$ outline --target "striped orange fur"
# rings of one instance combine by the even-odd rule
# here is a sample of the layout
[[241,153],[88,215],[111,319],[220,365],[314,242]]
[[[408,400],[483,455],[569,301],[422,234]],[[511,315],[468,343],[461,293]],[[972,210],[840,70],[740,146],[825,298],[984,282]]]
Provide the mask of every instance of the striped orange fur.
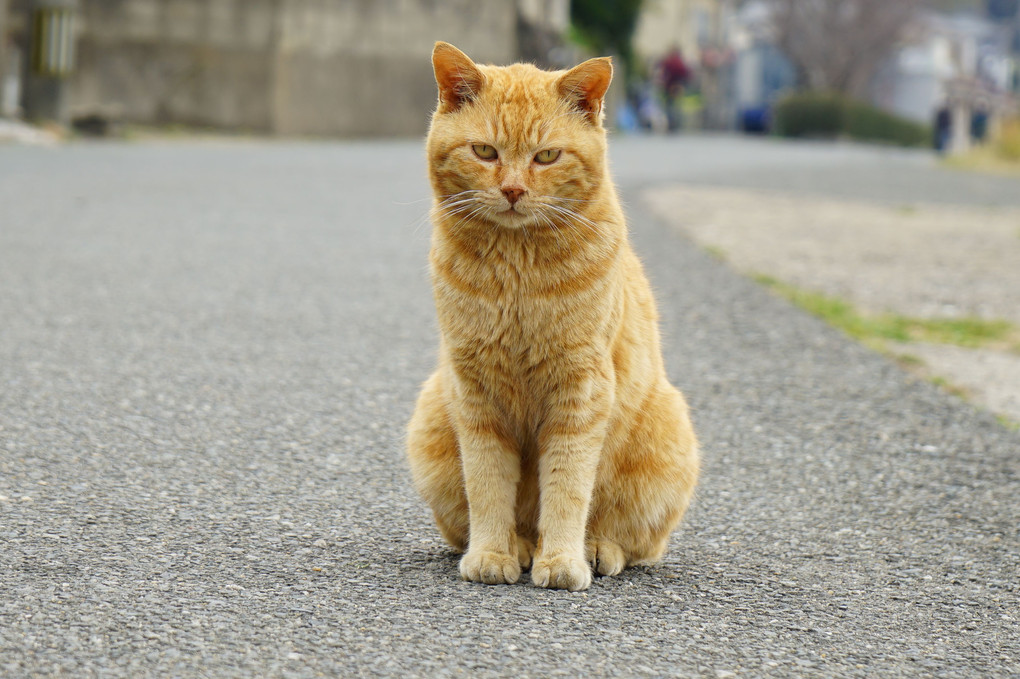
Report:
[[576,590],[588,588],[593,572],[613,576],[629,565],[655,562],[663,556],[671,532],[688,507],[698,475],[697,445],[683,396],[667,381],[660,352],[656,309],[647,279],[628,241],[625,220],[607,168],[602,103],[613,73],[610,59],[592,59],[568,71],[548,72],[521,63],[505,67],[477,65],[452,45],[437,43],[432,57],[440,96],[427,141],[428,170],[435,197],[430,265],[441,336],[438,368],[423,386],[408,431],[408,455],[416,486],[430,505],[442,535],[462,556],[460,571],[464,580],[511,584],[529,567],[535,585]]

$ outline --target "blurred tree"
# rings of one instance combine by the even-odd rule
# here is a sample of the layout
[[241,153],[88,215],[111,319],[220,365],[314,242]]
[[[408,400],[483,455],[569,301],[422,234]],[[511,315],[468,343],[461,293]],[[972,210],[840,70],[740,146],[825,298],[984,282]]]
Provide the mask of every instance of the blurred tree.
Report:
[[810,89],[842,93],[855,98],[863,98],[872,79],[884,60],[893,52],[921,4],[922,0],[769,0],[773,9],[773,19],[778,45],[797,68],[802,83]]
[[575,33],[584,44],[599,53],[617,55],[623,63],[624,75],[629,76],[632,72],[634,64],[631,42],[641,8],[643,0],[571,0],[570,11],[572,26]]

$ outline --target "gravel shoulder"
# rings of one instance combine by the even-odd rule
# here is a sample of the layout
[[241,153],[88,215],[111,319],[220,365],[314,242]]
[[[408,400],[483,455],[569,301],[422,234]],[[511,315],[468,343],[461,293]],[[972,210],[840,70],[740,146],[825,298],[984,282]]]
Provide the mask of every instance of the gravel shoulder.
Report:
[[[652,189],[643,195],[655,213],[744,274],[763,274],[798,287],[849,301],[869,313],[893,313],[916,318],[977,318],[1007,321],[1020,328],[1020,209],[1000,206],[946,205],[918,202],[894,204],[731,187],[677,186]],[[899,344],[894,352],[920,358],[931,376],[940,376],[961,388],[979,404],[1020,423],[1020,355],[1015,347],[977,349],[925,344]]]

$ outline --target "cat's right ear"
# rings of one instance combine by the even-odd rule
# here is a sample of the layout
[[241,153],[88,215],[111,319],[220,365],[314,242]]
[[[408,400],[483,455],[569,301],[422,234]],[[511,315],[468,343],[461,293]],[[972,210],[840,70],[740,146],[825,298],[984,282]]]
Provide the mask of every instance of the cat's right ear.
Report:
[[445,42],[437,42],[434,47],[432,58],[435,75],[439,90],[439,112],[446,113],[454,111],[475,97],[480,92],[485,80],[484,76],[469,57],[452,45]]

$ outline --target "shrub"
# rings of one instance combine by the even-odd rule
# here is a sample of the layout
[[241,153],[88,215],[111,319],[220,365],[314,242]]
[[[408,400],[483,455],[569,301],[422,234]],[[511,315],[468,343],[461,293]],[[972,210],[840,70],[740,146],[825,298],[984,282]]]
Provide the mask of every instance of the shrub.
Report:
[[858,140],[889,143],[904,146],[928,146],[931,142],[931,131],[928,127],[886,112],[868,104],[836,94],[820,93],[803,93],[787,96],[776,105],[774,131],[781,136],[794,137],[831,138],[846,137]]
[[788,137],[821,137],[830,138],[838,136],[843,127],[843,112],[840,99],[834,96],[814,93],[788,95],[777,103],[773,114],[774,130],[778,135]]

